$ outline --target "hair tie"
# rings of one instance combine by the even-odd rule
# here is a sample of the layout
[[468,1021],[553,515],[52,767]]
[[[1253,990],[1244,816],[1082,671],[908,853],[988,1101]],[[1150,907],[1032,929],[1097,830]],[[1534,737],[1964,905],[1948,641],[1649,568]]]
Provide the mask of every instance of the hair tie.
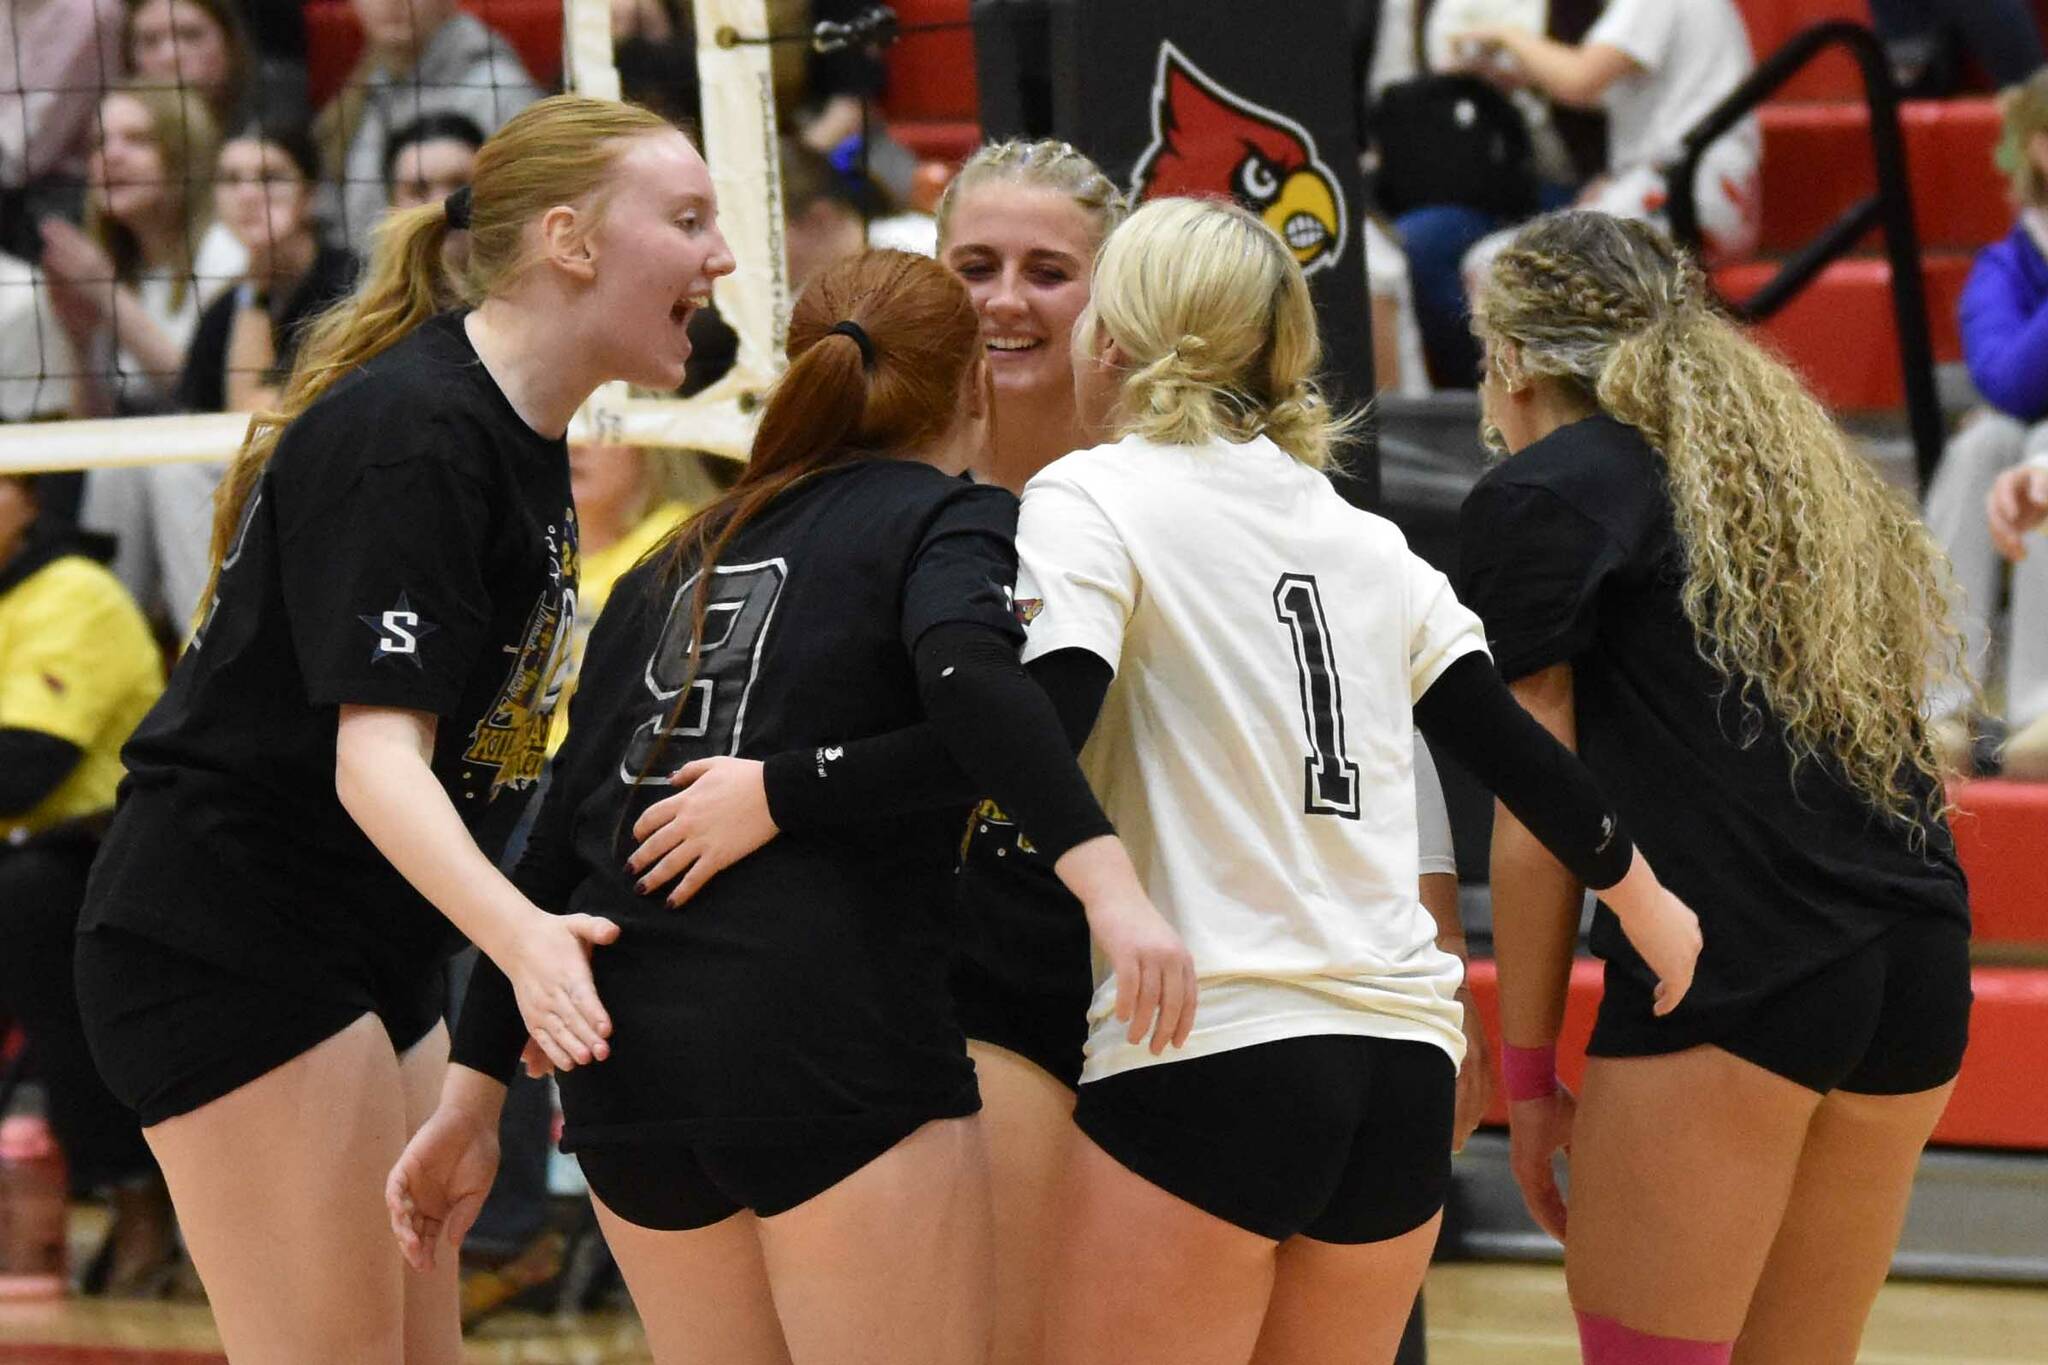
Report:
[[444,198],[443,205],[447,225],[450,230],[466,230],[470,228],[473,203],[472,186],[463,185]]
[[864,369],[871,371],[875,368],[877,357],[876,349],[869,335],[861,325],[851,320],[842,320],[827,330],[826,335],[845,335],[854,340],[861,354]]

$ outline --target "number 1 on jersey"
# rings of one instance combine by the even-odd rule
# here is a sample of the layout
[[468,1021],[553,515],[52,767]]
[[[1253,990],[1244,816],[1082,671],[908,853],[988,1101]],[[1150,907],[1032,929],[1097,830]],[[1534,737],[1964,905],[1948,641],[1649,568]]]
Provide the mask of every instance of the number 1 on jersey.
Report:
[[1304,761],[1304,809],[1307,814],[1335,815],[1355,819],[1360,815],[1358,766],[1346,757],[1341,689],[1319,587],[1313,575],[1282,574],[1272,594],[1278,620],[1290,628],[1309,751]]

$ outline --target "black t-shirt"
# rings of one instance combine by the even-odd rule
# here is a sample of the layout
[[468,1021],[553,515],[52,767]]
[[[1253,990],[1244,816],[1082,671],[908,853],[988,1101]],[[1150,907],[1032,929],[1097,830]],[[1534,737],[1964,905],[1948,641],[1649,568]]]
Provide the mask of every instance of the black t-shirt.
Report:
[[208,612],[161,699],[124,750],[125,794],[90,893],[84,924],[122,926],[227,966],[291,973],[311,955],[353,954],[382,970],[423,971],[455,942],[453,929],[378,852],[339,803],[334,786],[338,705],[348,703],[426,711],[439,717],[433,768],[487,853],[501,842],[539,775],[574,606],[578,549],[565,442],[539,436],[520,419],[468,343],[461,313],[440,315],[340,382],[287,429],[250,500]]
[[[1562,662],[1573,667],[1579,751],[1663,881],[1700,915],[1705,946],[1690,995],[1663,1025],[1678,1031],[1729,1013],[1841,957],[1911,915],[1968,918],[1965,888],[1946,825],[1928,827],[1924,850],[1914,850],[1907,825],[1885,818],[1825,760],[1793,767],[1782,727],[1767,713],[1754,720],[1703,657],[1679,599],[1686,569],[1659,457],[1636,430],[1602,415],[1567,426],[1488,472],[1462,509],[1460,597],[1482,617],[1499,670],[1510,681]],[[1638,985],[1654,980],[1603,906],[1593,926],[1593,950]],[[1739,739],[1760,720],[1760,734],[1746,746]]]
[[[562,1077],[568,1142],[581,1143],[652,1133],[803,1133],[822,1105],[851,1122],[974,1094],[947,994],[951,877],[964,807],[889,816],[829,831],[785,834],[717,876],[681,911],[637,892],[624,866],[638,814],[671,791],[667,775],[696,757],[729,754],[758,759],[908,727],[923,716],[911,653],[927,630],[962,621],[1023,639],[1011,606],[1017,501],[1005,491],[968,485],[921,463],[872,458],[818,474],[777,499],[720,554],[697,675],[687,678],[694,573],[674,574],[661,553],[622,576],[591,634],[572,707],[570,730],[516,880],[544,908],[601,915],[621,924],[621,939],[593,955],[593,973],[615,1027],[611,1059]],[[687,679],[690,696],[671,731],[668,720]],[[471,1058],[462,1059],[493,1071],[503,1058]]]
[[[303,330],[310,321],[353,288],[359,263],[349,251],[322,244],[306,274],[272,313],[272,336],[276,360],[270,372],[263,377],[264,384],[278,384],[289,375]],[[175,391],[176,406],[190,412],[217,412],[225,410],[228,351],[240,291],[231,287],[206,307],[197,323]]]

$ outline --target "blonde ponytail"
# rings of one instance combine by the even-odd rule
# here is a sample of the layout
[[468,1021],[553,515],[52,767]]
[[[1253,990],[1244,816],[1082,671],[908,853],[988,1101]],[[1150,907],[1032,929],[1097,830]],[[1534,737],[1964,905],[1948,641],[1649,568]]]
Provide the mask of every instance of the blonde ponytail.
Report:
[[1309,468],[1324,468],[1359,418],[1334,414],[1315,381],[1322,349],[1313,302],[1294,254],[1256,217],[1228,202],[1167,197],[1147,203],[1111,234],[1097,263],[1093,297],[1073,330],[1077,364],[1093,363],[1088,354],[1106,334],[1133,365],[1122,381],[1117,422],[1119,432],[1166,444],[1194,444],[1220,439],[1239,444],[1261,434]]
[[518,113],[479,149],[473,181],[468,250],[460,274],[450,279],[442,261],[450,229],[444,204],[431,204],[388,214],[374,232],[371,256],[355,292],[322,314],[308,330],[276,410],[255,415],[240,450],[216,492],[209,585],[200,598],[202,613],[213,598],[221,566],[238,531],[247,504],[285,429],[344,376],[390,348],[456,298],[474,305],[515,279],[528,265],[525,227],[553,206],[598,200],[627,139],[658,133],[682,135],[661,116],[635,106],[572,94],[541,99]]

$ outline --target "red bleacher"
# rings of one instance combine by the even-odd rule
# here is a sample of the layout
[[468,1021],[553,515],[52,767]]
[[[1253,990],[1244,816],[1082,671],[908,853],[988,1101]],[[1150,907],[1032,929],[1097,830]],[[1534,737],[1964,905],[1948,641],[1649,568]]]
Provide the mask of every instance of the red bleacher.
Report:
[[[1902,115],[1916,224],[1921,241],[1936,360],[1947,363],[1962,358],[1953,307],[1974,251],[2008,232],[2013,218],[2002,175],[1990,163],[2000,124],[1995,101],[1989,96],[1907,103]],[[1764,146],[1761,255],[1790,253],[1823,229],[1845,208],[1871,191],[1875,182],[1860,75],[1847,57],[1836,53],[1816,62],[1759,112]],[[1871,237],[1865,258],[1838,263],[1760,330],[1794,361],[1828,403],[1845,410],[1893,410],[1904,402],[1888,294],[1890,277]],[[1738,0],[1761,58],[1813,23],[1836,18],[1868,23],[1866,0]],[[1740,264],[1717,271],[1717,282],[1729,297],[1742,298],[1769,276],[1766,268]],[[2036,7],[2048,21],[2048,0],[2036,0]]]
[[980,142],[979,99],[973,32],[965,27],[919,32],[922,25],[963,24],[969,16],[969,0],[895,0],[894,6],[905,34],[887,53],[888,83],[882,102],[893,136],[923,159],[947,162],[963,161]]
[[[1856,257],[1836,262],[1760,330],[1765,339],[1800,371],[1823,400],[1836,409],[1869,411],[1899,408],[1903,401],[1888,263],[1879,257]],[[1958,253],[1924,253],[1922,270],[1935,353],[1938,360],[1954,360],[1961,356],[1955,309],[1970,266],[1969,256]],[[1729,298],[1743,298],[1766,282],[1777,267],[1758,261],[1716,270],[1715,283]]]
[[[1919,236],[1924,248],[1970,251],[2007,233],[2014,217],[2003,178],[1991,168],[2001,120],[1994,101],[1989,97],[1908,103],[1901,114]],[[1864,105],[1775,104],[1760,111],[1764,142],[1762,251],[1792,251],[1827,227],[1842,207],[1870,193],[1876,185]]]
[[[2048,785],[1981,780],[1960,786],[1953,794],[1958,811],[1953,823],[1959,858],[1970,882],[1974,940],[1981,944],[2033,946],[2048,958]],[[2041,1028],[2039,1038],[2048,1047],[2048,1027]]]

